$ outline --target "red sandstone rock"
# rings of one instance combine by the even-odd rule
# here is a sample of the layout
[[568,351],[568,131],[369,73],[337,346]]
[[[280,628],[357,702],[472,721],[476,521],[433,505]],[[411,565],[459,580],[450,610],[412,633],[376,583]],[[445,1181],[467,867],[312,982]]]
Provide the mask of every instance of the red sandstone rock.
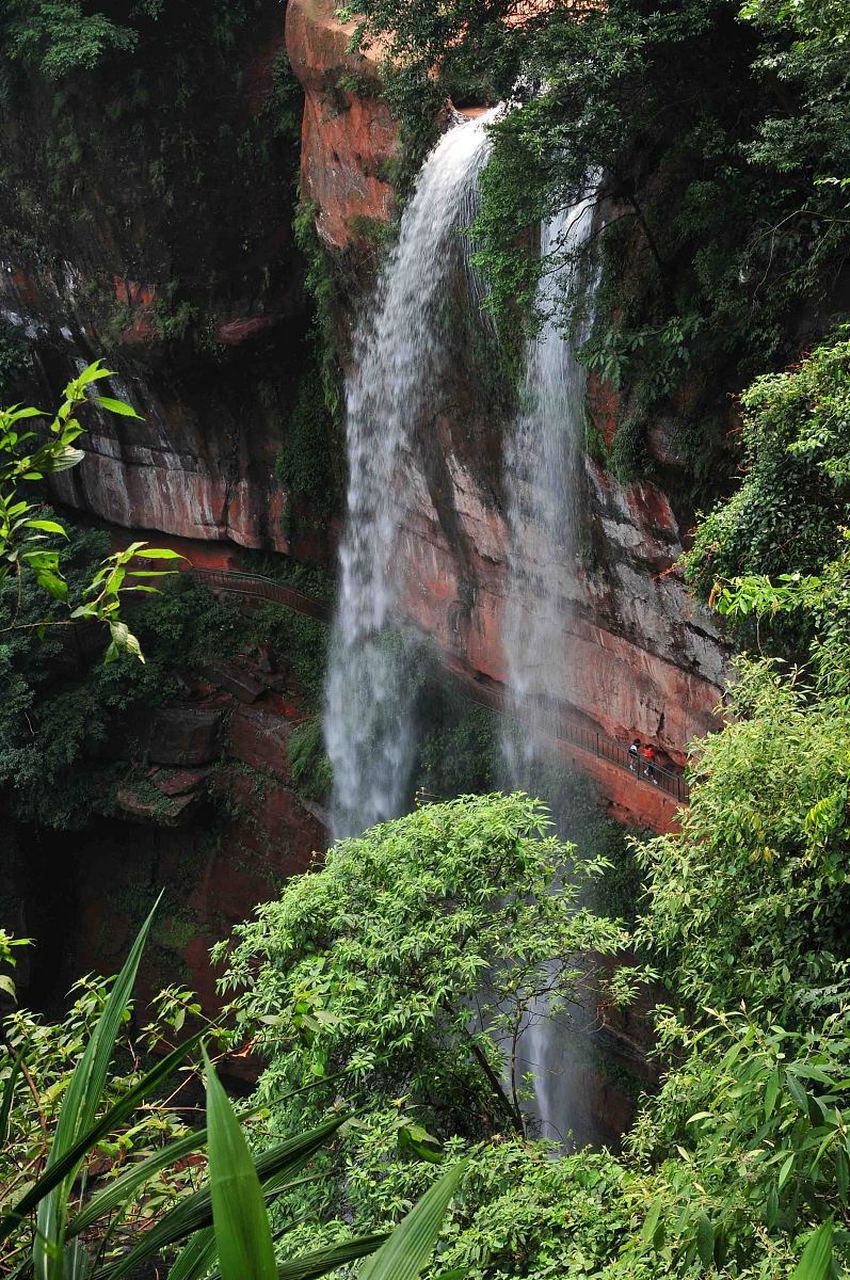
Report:
[[[327,832],[314,814],[307,811],[292,790],[270,776],[262,780],[243,773],[235,773],[231,779],[231,791],[244,814],[235,824],[231,833],[242,849],[253,850],[265,859],[270,859],[279,880],[301,872],[311,863],[313,853],[322,851],[327,845]],[[257,886],[254,903],[268,899],[269,892]],[[247,908],[233,919],[243,919],[251,912]]]
[[148,759],[157,764],[181,766],[205,765],[217,759],[220,753],[219,737],[222,713],[216,710],[190,707],[167,707],[157,711],[151,721],[148,737],[147,753]]
[[197,794],[188,794],[172,797],[161,795],[154,797],[141,793],[130,784],[116,788],[116,805],[123,816],[131,821],[146,822],[162,826],[177,826],[186,816],[188,810],[196,803]]
[[208,774],[208,770],[196,770],[182,769],[170,774],[161,770],[153,770],[151,778],[154,785],[163,795],[173,797],[187,794],[191,792],[196,792],[203,783]]
[[356,25],[337,22],[333,0],[289,0],[286,15],[286,43],[292,66],[306,93],[302,132],[301,180],[303,198],[318,205],[317,227],[324,240],[336,248],[345,248],[356,234],[358,219],[390,219],[395,193],[383,174],[397,147],[398,129],[386,103],[381,98],[352,93],[339,84],[341,72],[359,78],[363,83],[377,86],[381,52],[378,48],[354,55],[346,51]]
[[257,680],[251,672],[236,664],[222,661],[207,663],[202,669],[203,674],[217,687],[231,694],[240,702],[247,704],[254,703],[264,692],[265,686]]
[[229,755],[252,767],[270,772],[283,782],[289,779],[288,751],[288,739],[291,725],[283,716],[259,707],[242,706],[236,709],[229,722],[227,749]]
[[237,318],[226,322],[222,322],[216,327],[215,336],[217,341],[226,345],[238,345],[267,330],[274,322],[274,317],[266,315]]

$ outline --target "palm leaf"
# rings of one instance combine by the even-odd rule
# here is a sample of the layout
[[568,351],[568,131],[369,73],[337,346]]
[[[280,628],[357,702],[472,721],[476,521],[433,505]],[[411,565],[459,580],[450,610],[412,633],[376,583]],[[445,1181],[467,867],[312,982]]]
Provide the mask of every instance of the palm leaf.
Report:
[[[135,1191],[160,1170],[204,1146],[207,1141],[207,1129],[203,1128],[192,1132],[162,1148],[141,1162],[137,1163],[91,1198],[84,1208],[77,1214],[68,1227],[67,1236],[76,1235],[90,1226],[99,1218],[125,1204]],[[309,1084],[282,1096],[276,1101],[283,1102],[297,1095],[315,1088],[316,1084]],[[255,1115],[261,1107],[255,1106],[238,1113],[240,1121]],[[199,1037],[195,1038],[184,1047],[184,1051],[193,1046]],[[286,1169],[286,1175],[290,1176],[293,1169]]]
[[208,1058],[205,1053],[209,1167],[215,1241],[223,1280],[277,1280],[270,1224],[259,1179],[246,1139],[224,1090]]
[[[98,1270],[95,1280],[115,1280],[132,1271],[144,1261],[212,1223],[212,1205],[209,1185],[205,1185],[166,1214],[140,1239],[137,1245],[126,1254]],[[291,1174],[297,1172],[311,1156],[325,1144],[330,1136],[344,1123],[346,1117],[340,1116],[296,1137],[289,1139],[261,1155],[256,1162],[257,1174],[261,1183],[266,1184],[277,1175],[287,1171]],[[285,1188],[276,1187],[275,1195]]]
[[[186,1055],[200,1041],[200,1032],[165,1057],[130,1090],[58,1160],[35,1183],[0,1222],[0,1243],[25,1216],[67,1178],[75,1172],[82,1159],[101,1139],[116,1129],[136,1107],[166,1079],[170,1077]],[[92,1216],[89,1207],[76,1216],[64,1229],[65,1238],[77,1234],[106,1209],[100,1209]],[[117,1184],[131,1181],[135,1168],[92,1201],[115,1199],[109,1194]]]
[[368,1261],[359,1274],[359,1280],[415,1280],[429,1261],[438,1237],[448,1205],[466,1168],[466,1162],[462,1161],[456,1164],[431,1187],[395,1229],[378,1252]]
[[216,1254],[215,1236],[212,1227],[207,1227],[193,1234],[180,1251],[168,1273],[167,1280],[198,1280],[208,1274],[215,1260]]
[[385,1234],[374,1234],[351,1241],[330,1246],[279,1265],[277,1269],[278,1280],[312,1280],[355,1260],[373,1253],[390,1238]]
[[[139,963],[159,901],[154,906],[139,932],[126,961],[115,982],[87,1045],[72,1075],[59,1117],[46,1168],[49,1173],[79,1147],[81,1137],[92,1129],[103,1094],[117,1034],[131,998]],[[74,1164],[39,1203],[33,1258],[36,1280],[62,1280],[67,1203],[74,1172]]]
[[826,1222],[818,1228],[809,1240],[799,1263],[790,1280],[828,1280],[832,1272],[832,1244],[833,1226],[832,1222]]
[[99,1218],[126,1204],[137,1189],[143,1185],[161,1169],[198,1150],[206,1144],[207,1136],[206,1129],[195,1130],[172,1142],[136,1164],[93,1196],[70,1223],[67,1229],[67,1236],[72,1237],[87,1229]]

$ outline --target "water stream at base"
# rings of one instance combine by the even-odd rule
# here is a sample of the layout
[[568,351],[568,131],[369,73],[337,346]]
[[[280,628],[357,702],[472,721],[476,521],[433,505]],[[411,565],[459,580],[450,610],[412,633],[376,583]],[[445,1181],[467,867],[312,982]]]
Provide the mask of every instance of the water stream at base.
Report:
[[[502,752],[509,784],[548,801],[557,826],[569,835],[569,814],[559,812],[558,795],[552,788],[552,741],[557,735],[558,699],[569,698],[571,655],[564,627],[569,611],[569,580],[575,574],[584,414],[585,373],[558,322],[565,299],[576,298],[580,283],[574,257],[590,235],[593,201],[586,199],[552,217],[541,229],[542,260],[559,264],[542,276],[536,303],[546,319],[528,349],[524,386],[514,432],[505,447],[505,469],[509,556],[502,638],[506,669],[508,702],[513,713],[503,729]],[[544,1136],[562,1138],[570,1129],[583,1137],[582,1106],[574,1085],[578,1041],[560,1019],[550,1019],[546,1008],[533,1009],[521,1043],[523,1066],[534,1074],[535,1108]],[[582,1020],[580,1011],[571,1009],[573,1027]]]
[[464,265],[466,238],[460,233],[472,222],[478,175],[490,150],[485,127],[493,112],[456,124],[438,143],[425,161],[401,221],[399,239],[381,272],[371,304],[365,310],[355,334],[351,372],[346,385],[348,466],[347,523],[340,551],[340,591],[330,654],[324,727],[326,746],[333,766],[332,823],[335,837],[354,834],[403,811],[415,750],[410,661],[416,638],[398,627],[393,615],[403,587],[403,566],[399,552],[400,534],[410,506],[410,452],[414,433],[436,390],[451,348],[443,317],[451,274]]

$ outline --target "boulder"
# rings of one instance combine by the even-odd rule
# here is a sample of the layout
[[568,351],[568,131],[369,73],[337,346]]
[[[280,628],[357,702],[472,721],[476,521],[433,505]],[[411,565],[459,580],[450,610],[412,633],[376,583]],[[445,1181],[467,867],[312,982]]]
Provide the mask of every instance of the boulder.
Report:
[[189,707],[166,707],[158,710],[151,719],[147,739],[147,759],[153,763],[185,767],[206,765],[218,759],[221,753],[220,742],[222,712],[217,709]]
[[287,744],[291,726],[288,721],[279,714],[254,706],[242,706],[237,708],[230,720],[228,727],[227,749],[228,755],[254,768],[268,772],[285,782],[289,777],[288,750]]

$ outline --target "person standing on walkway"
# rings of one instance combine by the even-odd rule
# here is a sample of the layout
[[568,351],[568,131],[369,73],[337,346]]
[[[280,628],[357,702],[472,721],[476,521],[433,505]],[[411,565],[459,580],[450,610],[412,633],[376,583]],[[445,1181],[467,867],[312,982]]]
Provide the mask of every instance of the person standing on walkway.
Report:
[[645,761],[645,777],[657,786],[659,785],[655,767],[656,753],[654,746],[648,743],[644,745],[642,752],[643,757]]
[[632,742],[628,749],[629,761],[629,768],[632,773],[639,774],[639,757],[641,748],[640,738],[635,738]]

